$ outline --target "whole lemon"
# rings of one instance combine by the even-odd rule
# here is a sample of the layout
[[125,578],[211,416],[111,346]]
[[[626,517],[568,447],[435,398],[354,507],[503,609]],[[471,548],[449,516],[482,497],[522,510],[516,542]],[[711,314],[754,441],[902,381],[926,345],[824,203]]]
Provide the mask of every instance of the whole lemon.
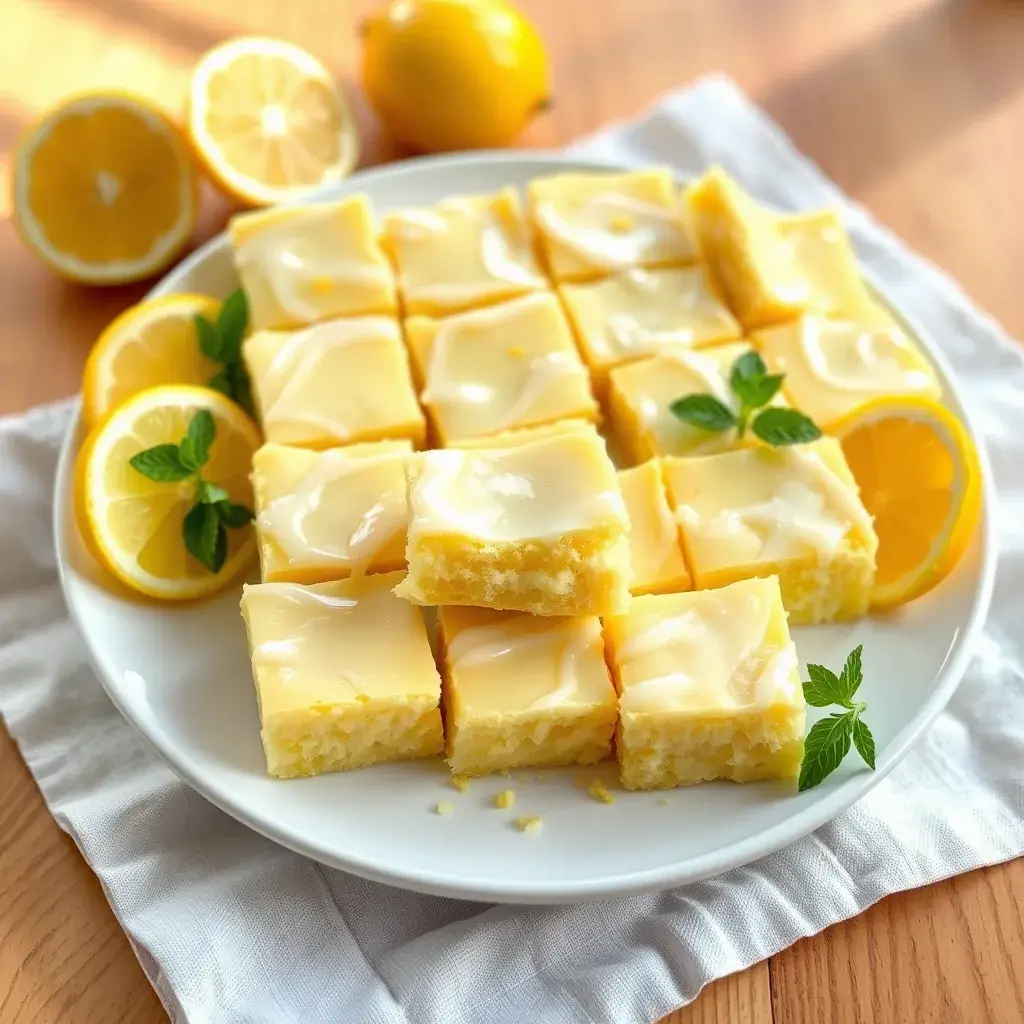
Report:
[[362,85],[375,109],[396,138],[422,151],[456,150],[506,145],[549,100],[548,56],[536,28],[513,6],[503,0],[392,0],[388,7],[363,25]]

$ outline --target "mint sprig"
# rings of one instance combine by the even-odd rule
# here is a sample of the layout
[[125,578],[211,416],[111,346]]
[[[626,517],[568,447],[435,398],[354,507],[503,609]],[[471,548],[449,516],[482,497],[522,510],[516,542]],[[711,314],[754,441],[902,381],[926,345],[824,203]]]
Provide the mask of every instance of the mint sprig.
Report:
[[730,389],[736,400],[736,412],[713,395],[700,393],[683,396],[670,404],[669,409],[677,418],[691,426],[713,433],[735,430],[741,440],[749,429],[763,442],[774,447],[811,442],[821,437],[821,431],[810,418],[794,409],[779,407],[766,408],[782,387],[784,374],[770,374],[761,356],[753,349],[738,358],[732,366],[729,381]]
[[248,306],[244,291],[236,289],[225,298],[215,321],[198,314],[193,318],[200,350],[213,361],[221,364],[221,368],[208,380],[208,386],[223,393],[252,414],[253,408],[250,381],[241,356],[242,345],[248,325]]
[[194,503],[183,518],[182,533],[185,547],[200,563],[213,573],[220,571],[227,557],[227,529],[240,529],[251,523],[254,514],[248,507],[231,501],[225,489],[203,478],[201,471],[208,461],[216,435],[216,425],[210,410],[197,411],[190,421],[186,435],[179,444],[163,444],[141,451],[129,460],[131,467],[152,481],[164,483],[178,483],[191,480],[194,487]]
[[862,646],[857,646],[848,657],[839,676],[824,666],[808,664],[809,679],[803,683],[804,698],[809,705],[816,707],[827,707],[838,705],[844,709],[816,723],[806,737],[804,755],[798,781],[798,790],[804,791],[815,787],[831,774],[844,759],[853,745],[871,770],[875,769],[875,744],[870,729],[861,717],[867,706],[865,702],[853,700],[862,682]]

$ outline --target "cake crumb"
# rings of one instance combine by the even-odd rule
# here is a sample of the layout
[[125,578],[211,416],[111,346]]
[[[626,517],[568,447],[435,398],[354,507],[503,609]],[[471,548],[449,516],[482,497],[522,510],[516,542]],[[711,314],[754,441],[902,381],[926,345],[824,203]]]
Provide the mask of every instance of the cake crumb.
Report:
[[594,800],[607,804],[615,804],[615,799],[603,782],[599,779],[594,779],[587,787],[587,791]]
[[625,232],[630,230],[634,225],[633,219],[628,214],[620,213],[612,216],[609,220],[609,226],[613,231],[620,232]]
[[450,781],[451,785],[460,792],[466,792],[470,786],[470,779],[460,776],[453,776]]
[[538,816],[527,816],[516,819],[515,826],[519,831],[529,833],[535,833],[540,831],[542,827],[542,819]]
[[441,801],[436,804],[435,811],[438,815],[447,815],[452,813],[454,808],[451,802],[447,801]]
[[494,798],[494,806],[501,809],[507,809],[512,807],[515,801],[516,795],[514,790],[507,789],[498,793]]
[[510,357],[523,358],[526,354],[526,350],[522,346],[516,345],[512,345],[507,348],[507,353]]
[[668,806],[670,801],[666,798],[659,798],[656,803],[660,806]]
[[363,704],[371,702],[368,695],[361,693],[355,695],[356,702]]
[[536,777],[537,781],[542,783],[548,781],[550,777],[550,774],[546,772],[539,772]]

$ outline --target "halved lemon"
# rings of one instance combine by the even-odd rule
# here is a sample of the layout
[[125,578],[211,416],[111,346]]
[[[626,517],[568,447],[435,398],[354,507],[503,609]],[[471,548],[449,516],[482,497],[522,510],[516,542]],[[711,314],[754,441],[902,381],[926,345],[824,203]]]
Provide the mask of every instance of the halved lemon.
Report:
[[977,525],[981,506],[981,470],[977,452],[963,424],[944,406],[929,399],[882,398],[851,414],[834,427],[869,513],[873,515],[879,540],[876,583],[872,595],[872,605],[879,608],[895,607],[923,595],[946,577],[962,557]]
[[319,185],[342,180],[354,166],[358,156],[358,134],[344,94],[322,63],[304,49],[281,41],[257,37],[242,37],[223,43],[201,57],[192,74],[188,94],[187,124],[191,142],[210,174],[234,197],[251,205],[266,205],[292,199]]
[[168,384],[205,385],[220,367],[201,352],[193,319],[199,315],[215,321],[221,303],[211,297],[193,294],[179,294],[144,301],[125,311],[106,328],[94,345],[86,362],[83,379],[83,419],[89,429],[133,395],[148,388]]
[[192,157],[182,132],[169,118],[145,99],[120,92],[93,92],[68,99],[42,117],[23,137],[15,154],[12,183],[14,221],[26,244],[59,274],[88,284],[114,284],[139,280],[163,270],[174,261],[191,237],[198,204],[197,180]]
[[193,481],[160,484],[131,467],[129,460],[144,449],[181,442],[195,413],[205,408],[212,413],[217,430],[208,461],[202,468],[203,478],[226,489],[232,502],[253,506],[249,477],[252,455],[261,442],[259,429],[235,403],[218,392],[202,387],[175,385],[147,389],[128,399],[90,435],[78,456],[75,485],[75,503],[81,529],[90,550],[107,569],[132,589],[154,598],[177,601],[204,597],[221,589],[249,564],[256,548],[253,527],[228,530],[227,555],[221,570],[213,574],[188,552],[183,541],[183,520],[195,500]]

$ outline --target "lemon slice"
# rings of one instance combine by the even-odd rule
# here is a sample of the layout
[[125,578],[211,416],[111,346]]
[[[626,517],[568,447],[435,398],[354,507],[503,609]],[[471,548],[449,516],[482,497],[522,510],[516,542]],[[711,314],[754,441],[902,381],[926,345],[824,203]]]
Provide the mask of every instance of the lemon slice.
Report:
[[242,37],[223,43],[203,55],[193,71],[188,92],[188,131],[194,147],[210,174],[235,198],[252,205],[266,205],[292,199],[317,186],[343,179],[359,157],[357,129],[343,94],[325,67],[313,55],[289,43],[257,37]]
[[205,356],[200,348],[194,323],[197,314],[216,321],[220,303],[213,298],[192,294],[179,294],[143,301],[117,317],[104,331],[91,350],[83,375],[83,417],[89,429],[129,398],[142,390],[164,384],[184,384],[205,385],[220,366]]
[[844,419],[834,428],[860,490],[862,501],[873,518],[879,541],[876,581],[871,604],[878,608],[894,607],[919,597],[940,583],[962,558],[978,522],[981,503],[981,471],[977,452],[964,426],[948,409],[930,399],[884,398],[872,402]]
[[125,283],[150,276],[172,264],[190,238],[197,211],[197,179],[187,143],[178,127],[148,101],[123,93],[97,92],[70,98],[42,117],[25,135],[15,155],[12,186],[14,221],[27,246],[61,275],[86,283],[103,284]]
[[226,489],[232,502],[253,506],[249,477],[252,455],[261,442],[258,428],[236,404],[219,392],[195,386],[175,385],[152,388],[134,395],[118,408],[90,435],[78,456],[75,485],[76,512],[87,546],[106,568],[129,587],[148,596],[165,600],[189,600],[219,591],[250,563],[256,548],[253,527],[229,530],[226,561],[217,573],[211,572],[186,551],[182,533],[184,517],[194,503],[194,485],[190,479],[179,483],[157,483],[135,470],[128,461],[144,449],[181,442],[195,413],[206,408],[213,416],[216,432],[207,463],[202,467],[203,478]]

